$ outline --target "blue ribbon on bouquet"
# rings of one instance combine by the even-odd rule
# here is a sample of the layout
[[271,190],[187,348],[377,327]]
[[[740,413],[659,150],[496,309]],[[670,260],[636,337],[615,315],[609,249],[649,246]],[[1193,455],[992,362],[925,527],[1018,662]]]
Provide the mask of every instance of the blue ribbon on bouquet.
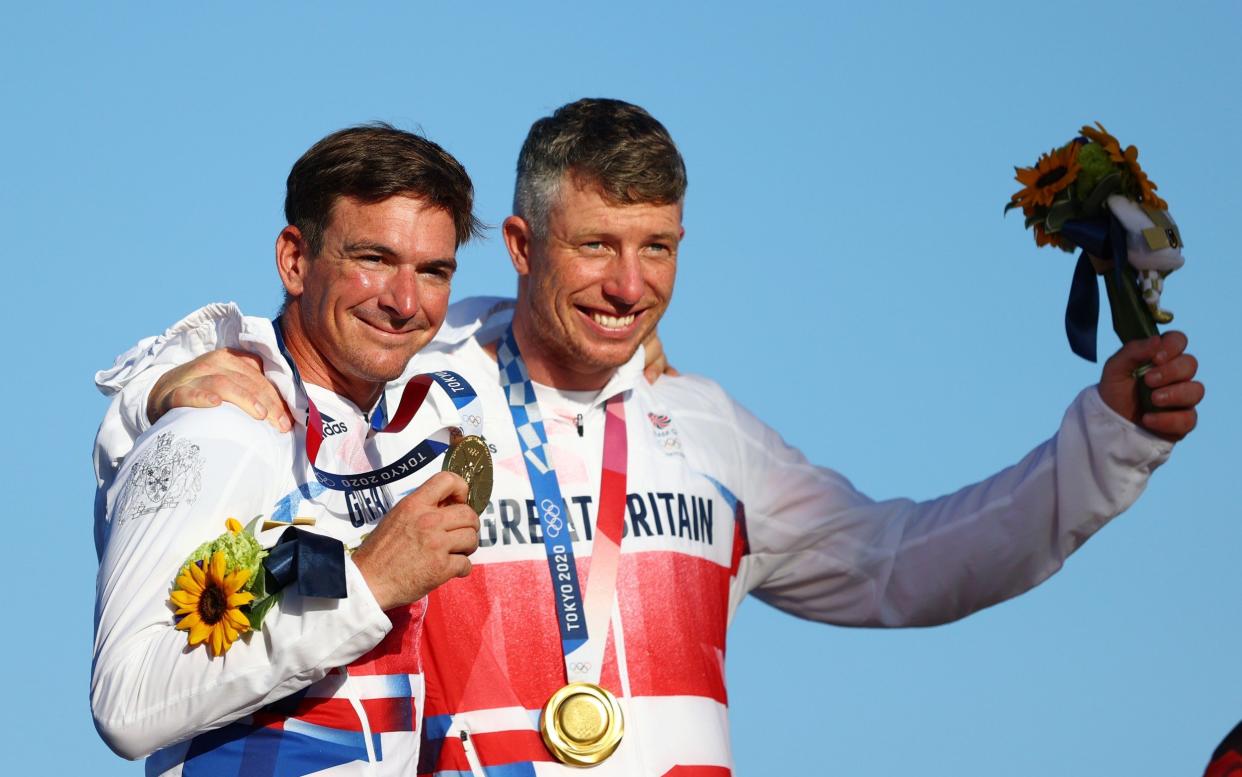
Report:
[[1127,263],[1125,230],[1116,217],[1110,214],[1107,218],[1067,221],[1060,230],[1060,235],[1081,249],[1074,272],[1065,313],[1065,326],[1067,338],[1074,353],[1091,362],[1097,362],[1097,336],[1100,301],[1096,272],[1088,254],[1111,261],[1114,278],[1118,284],[1126,282],[1122,269]]

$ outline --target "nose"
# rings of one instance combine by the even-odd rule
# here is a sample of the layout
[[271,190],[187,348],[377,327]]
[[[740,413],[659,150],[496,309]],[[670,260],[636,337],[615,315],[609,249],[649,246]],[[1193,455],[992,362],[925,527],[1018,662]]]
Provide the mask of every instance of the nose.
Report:
[[602,289],[604,295],[610,302],[627,307],[637,304],[642,297],[643,285],[641,261],[638,255],[637,249],[626,248],[610,261],[607,273]]
[[384,291],[378,298],[379,306],[396,319],[408,319],[414,316],[420,309],[419,292],[419,284],[417,268],[409,266],[402,266],[396,268],[387,280]]

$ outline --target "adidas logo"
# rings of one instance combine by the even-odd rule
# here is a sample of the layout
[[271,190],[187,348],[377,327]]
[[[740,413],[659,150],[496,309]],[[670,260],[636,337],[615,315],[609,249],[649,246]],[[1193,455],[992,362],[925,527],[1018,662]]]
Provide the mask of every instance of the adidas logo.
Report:
[[323,423],[323,427],[322,432],[324,436],[329,436],[346,433],[349,429],[344,422],[338,421],[325,414],[319,413]]

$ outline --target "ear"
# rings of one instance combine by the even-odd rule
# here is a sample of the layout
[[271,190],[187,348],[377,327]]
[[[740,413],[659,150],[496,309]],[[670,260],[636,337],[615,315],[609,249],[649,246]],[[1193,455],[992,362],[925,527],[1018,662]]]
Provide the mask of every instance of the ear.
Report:
[[516,216],[510,216],[502,223],[502,235],[513,266],[519,276],[526,276],[530,271],[530,260],[533,238],[533,233],[529,225],[523,218]]
[[310,259],[307,248],[299,229],[292,225],[288,225],[281,232],[276,240],[275,253],[277,270],[287,293],[291,297],[299,297],[303,292]]

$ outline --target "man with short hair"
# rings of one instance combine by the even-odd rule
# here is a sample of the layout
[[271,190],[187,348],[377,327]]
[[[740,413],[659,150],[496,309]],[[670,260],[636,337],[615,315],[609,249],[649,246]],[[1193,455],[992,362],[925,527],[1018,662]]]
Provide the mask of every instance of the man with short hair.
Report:
[[[289,175],[285,226],[276,240],[276,263],[287,297],[277,322],[236,317],[235,343],[257,354],[291,408],[315,410],[332,432],[315,450],[304,435],[284,434],[230,406],[168,413],[138,440],[103,497],[106,516],[95,528],[100,557],[91,699],[97,728],[110,747],[128,759],[152,754],[147,772],[193,775],[302,773],[333,768],[361,775],[367,762],[383,762],[393,774],[413,771],[422,683],[415,641],[428,591],[450,578],[467,574],[478,539],[478,517],[466,503],[466,483],[454,473],[439,473],[398,501],[392,486],[424,462],[407,453],[400,470],[381,466],[393,460],[392,445],[370,431],[382,428],[387,407],[396,423],[409,397],[383,391],[438,330],[446,313],[457,247],[478,233],[471,182],[459,163],[435,143],[384,124],[342,130],[321,140],[300,158]],[[220,534],[230,517],[246,521],[260,515],[259,541],[269,546],[296,522],[330,541],[298,545],[297,585],[287,585],[258,632],[240,638],[246,627],[233,570],[208,570],[173,593],[193,606],[175,628],[168,593],[191,552]],[[442,428],[461,424],[456,403],[433,397],[409,425],[414,434],[443,441]],[[345,488],[325,473],[376,472],[375,484]],[[170,340],[196,336],[195,321],[186,321]],[[314,545],[327,562],[307,567]]]
[[[1172,445],[1135,424],[1175,440],[1191,430],[1203,388],[1193,380],[1196,365],[1178,332],[1126,346],[1105,365],[1100,382],[1076,398],[1056,435],[1008,470],[937,500],[873,502],[833,471],[813,466],[711,381],[691,376],[642,381],[642,341],[653,330],[673,294],[686,171],[665,128],[639,107],[612,100],[580,100],[535,123],[520,154],[514,215],[503,223],[504,241],[519,277],[517,302],[466,302],[454,326],[414,360],[410,369],[453,368],[477,387],[496,464],[494,493],[484,511],[471,574],[438,587],[429,594],[419,645],[426,691],[418,774],[573,774],[571,767],[593,765],[597,774],[727,774],[731,769],[723,661],[727,623],[746,592],[802,617],[847,625],[906,626],[948,622],[1022,592],[1051,575],[1084,540],[1139,496],[1151,471],[1167,458]],[[204,375],[191,364],[164,374],[152,395],[131,391],[130,407],[163,407],[168,391],[191,390]],[[1157,413],[1141,416],[1136,400],[1133,367],[1154,357]],[[243,405],[254,400],[252,384],[228,389]]]

